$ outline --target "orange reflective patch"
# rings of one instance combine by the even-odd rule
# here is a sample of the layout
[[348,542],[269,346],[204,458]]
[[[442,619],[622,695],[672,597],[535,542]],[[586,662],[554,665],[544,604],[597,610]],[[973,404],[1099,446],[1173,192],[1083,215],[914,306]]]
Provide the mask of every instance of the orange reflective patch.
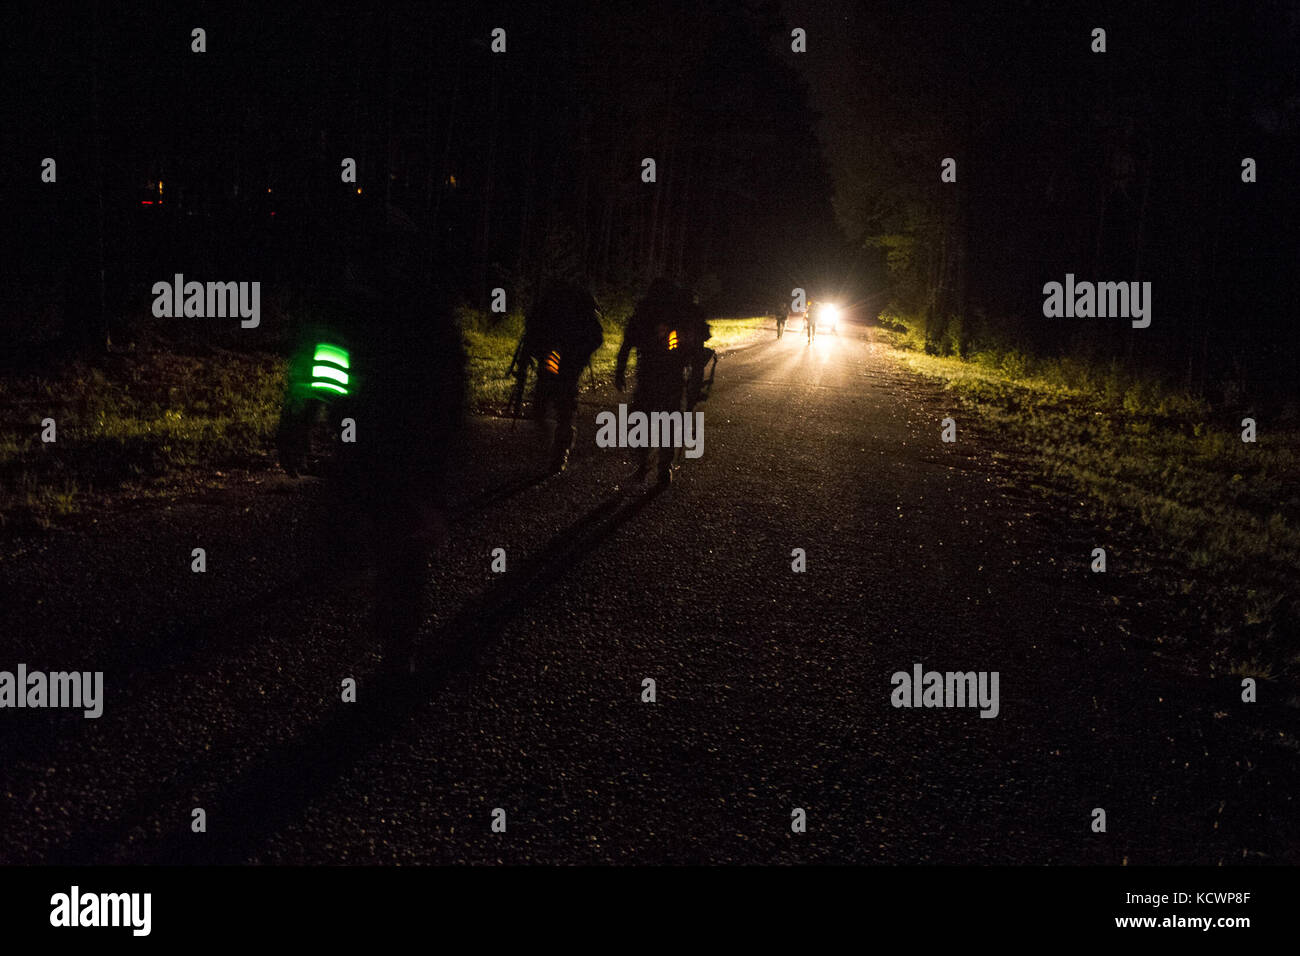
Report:
[[673,350],[677,348],[678,344],[678,335],[676,330],[670,330],[668,336],[668,344],[667,346],[669,350]]
[[561,355],[558,351],[551,351],[546,359],[546,367],[547,371],[553,374],[558,374]]

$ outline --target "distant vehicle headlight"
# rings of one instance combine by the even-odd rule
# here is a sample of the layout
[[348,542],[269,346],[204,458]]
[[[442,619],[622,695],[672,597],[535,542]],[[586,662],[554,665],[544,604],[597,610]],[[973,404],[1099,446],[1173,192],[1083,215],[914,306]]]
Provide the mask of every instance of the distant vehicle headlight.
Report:
[[840,312],[839,308],[835,304],[829,303],[824,303],[819,306],[818,315],[818,321],[833,325],[837,322]]

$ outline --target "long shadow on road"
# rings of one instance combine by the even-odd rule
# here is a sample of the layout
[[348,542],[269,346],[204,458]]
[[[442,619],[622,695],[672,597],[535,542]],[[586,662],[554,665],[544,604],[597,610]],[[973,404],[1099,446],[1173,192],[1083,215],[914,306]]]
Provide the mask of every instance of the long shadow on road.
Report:
[[221,796],[203,803],[209,819],[241,820],[241,828],[213,841],[183,830],[123,856],[120,849],[128,834],[180,793],[198,789],[199,781],[182,781],[140,796],[107,826],[81,831],[47,862],[57,864],[122,862],[186,864],[233,864],[243,862],[270,837],[297,818],[318,794],[335,783],[362,758],[397,736],[419,716],[424,704],[454,682],[468,680],[510,623],[625,524],[639,515],[657,496],[653,490],[632,499],[619,493],[601,502],[550,541],[542,551],[519,562],[516,569],[464,605],[455,617],[428,635],[425,647],[446,652],[430,655],[414,685],[398,691],[374,677],[370,686],[359,687],[359,698],[377,703],[340,706],[330,718],[304,729],[298,736],[262,754],[246,772],[223,788]]
[[[175,673],[220,642],[223,655],[232,656],[261,637],[256,631],[237,628],[239,622],[264,612],[289,599],[359,586],[332,568],[331,536],[320,529],[305,549],[306,564],[289,578],[217,613],[207,606],[185,620],[174,620],[150,633],[142,633],[138,620],[107,636],[95,669],[120,676],[120,680],[136,687],[170,681]],[[53,751],[58,741],[77,734],[90,734],[90,729],[80,723],[68,724],[56,711],[32,716],[24,733],[0,737],[0,760],[5,764],[40,761]],[[509,480],[459,507],[455,524],[544,483],[549,476],[528,474]],[[323,513],[329,510],[325,501],[315,505]]]

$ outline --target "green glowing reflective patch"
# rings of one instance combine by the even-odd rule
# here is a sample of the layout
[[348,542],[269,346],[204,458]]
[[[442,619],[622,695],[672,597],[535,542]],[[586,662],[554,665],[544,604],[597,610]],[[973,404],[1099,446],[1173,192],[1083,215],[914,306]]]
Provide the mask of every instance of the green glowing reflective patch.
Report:
[[317,362],[326,361],[345,369],[350,367],[349,353],[342,348],[326,343],[320,343],[316,345],[313,361]]
[[333,391],[346,396],[349,392],[346,388],[327,382],[316,381],[311,383],[311,387],[317,389],[323,389]]
[[329,379],[344,385],[349,384],[349,378],[348,373],[327,365],[314,365],[311,374],[314,379]]

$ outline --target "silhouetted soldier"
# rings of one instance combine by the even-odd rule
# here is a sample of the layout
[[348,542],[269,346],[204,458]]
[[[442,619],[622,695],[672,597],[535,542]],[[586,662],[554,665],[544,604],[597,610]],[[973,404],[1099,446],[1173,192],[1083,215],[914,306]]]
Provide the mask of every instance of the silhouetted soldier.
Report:
[[[695,307],[689,294],[666,279],[660,278],[654,280],[628,320],[615,371],[615,386],[621,392],[626,390],[626,370],[631,350],[637,349],[636,385],[631,410],[645,413],[682,411],[683,396],[684,349],[682,343],[682,329],[692,322]],[[670,483],[674,449],[659,449],[657,467],[659,484]],[[647,473],[651,448],[640,448],[636,478],[644,478]]]
[[[717,353],[705,344],[712,335],[703,307],[691,301],[689,305],[683,304],[684,318],[679,327],[680,338],[683,349],[682,360],[687,367],[685,411],[692,412],[698,403],[706,399],[713,383],[713,374],[716,370]],[[709,377],[705,379],[705,371],[711,367]]]
[[421,596],[428,579],[428,558],[433,545],[446,538],[448,463],[463,433],[466,392],[465,357],[446,278],[429,245],[406,218],[390,207],[387,219],[364,253],[355,314],[366,322],[362,360],[369,373],[358,401],[356,456],[342,486],[354,488],[373,521],[381,574],[376,597],[376,626],[385,645],[385,662],[389,670],[414,671],[415,640],[421,619]]
[[[342,264],[342,274],[329,291],[330,308],[324,326],[341,354],[321,353],[316,334],[306,341],[313,354],[308,363],[323,400],[333,403],[326,418],[335,438],[335,456],[330,468],[331,504],[325,511],[331,532],[347,533],[346,518],[358,519],[377,564],[374,627],[384,648],[385,669],[394,675],[413,673],[430,549],[446,536],[448,465],[462,435],[466,385],[465,357],[444,278],[423,235],[400,210],[391,207],[363,211],[334,262]],[[354,442],[338,441],[342,428],[341,415],[354,419]],[[347,394],[332,395],[323,387],[332,383]],[[347,561],[354,556],[344,552],[335,558]]]
[[517,395],[522,396],[530,360],[537,360],[537,380],[534,392],[533,413],[539,423],[543,423],[549,409],[554,408],[555,429],[549,462],[550,472],[560,472],[565,468],[576,437],[574,424],[581,374],[593,354],[604,342],[596,301],[585,288],[573,282],[555,282],[545,289],[527,315],[524,335],[515,358],[514,370],[517,377]]
[[774,316],[776,324],[778,340],[782,337],[788,316],[789,309],[787,304],[783,302],[774,310]]

